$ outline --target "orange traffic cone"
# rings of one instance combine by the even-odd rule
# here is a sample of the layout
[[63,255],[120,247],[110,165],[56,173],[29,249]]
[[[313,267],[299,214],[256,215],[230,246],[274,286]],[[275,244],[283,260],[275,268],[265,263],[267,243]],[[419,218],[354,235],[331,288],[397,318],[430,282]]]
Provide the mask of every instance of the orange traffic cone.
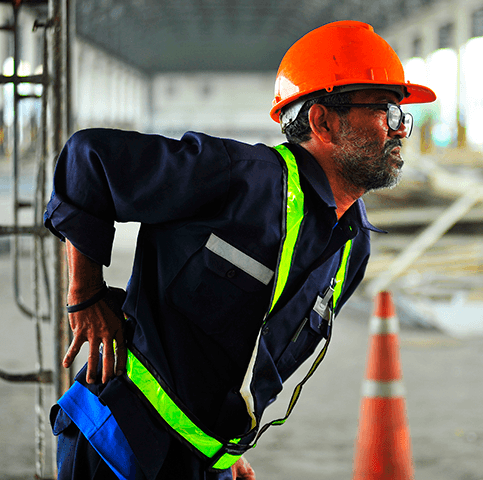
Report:
[[377,295],[374,315],[370,323],[370,342],[366,374],[363,384],[358,434],[355,446],[353,480],[410,480],[414,478],[409,430],[406,417],[405,398],[399,352],[399,324],[390,292],[381,292]]

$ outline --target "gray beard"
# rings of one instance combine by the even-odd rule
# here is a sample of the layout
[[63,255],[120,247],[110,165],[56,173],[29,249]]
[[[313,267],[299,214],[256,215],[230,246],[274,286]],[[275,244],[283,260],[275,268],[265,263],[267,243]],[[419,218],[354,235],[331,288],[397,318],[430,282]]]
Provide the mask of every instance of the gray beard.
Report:
[[377,153],[377,142],[373,142],[363,139],[361,140],[348,126],[349,130],[343,132],[341,138],[343,144],[338,153],[334,156],[333,160],[338,170],[340,176],[346,184],[346,188],[354,193],[362,191],[365,193],[376,190],[386,188],[394,188],[400,181],[401,177],[402,159],[395,167],[390,160],[390,154],[393,148],[403,145],[399,138],[388,140],[385,144],[382,152]]

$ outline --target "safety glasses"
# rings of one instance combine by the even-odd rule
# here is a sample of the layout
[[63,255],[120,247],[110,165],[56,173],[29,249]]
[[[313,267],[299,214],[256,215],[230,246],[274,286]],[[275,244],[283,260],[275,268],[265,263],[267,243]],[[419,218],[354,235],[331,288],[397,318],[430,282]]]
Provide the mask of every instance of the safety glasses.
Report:
[[409,113],[404,113],[399,105],[392,103],[371,104],[367,103],[358,104],[357,102],[352,104],[342,104],[332,106],[334,107],[361,107],[383,109],[387,111],[387,124],[391,130],[396,131],[400,128],[402,123],[405,127],[406,133],[406,138],[410,136],[413,126],[413,116]]

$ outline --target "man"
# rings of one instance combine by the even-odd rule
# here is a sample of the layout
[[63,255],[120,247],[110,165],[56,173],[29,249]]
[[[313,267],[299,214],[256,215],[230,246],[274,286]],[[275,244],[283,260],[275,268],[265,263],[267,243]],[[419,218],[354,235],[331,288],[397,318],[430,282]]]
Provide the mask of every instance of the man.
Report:
[[[406,83],[401,63],[392,48],[366,24],[344,20],[318,28],[295,43],[284,56],[278,74],[271,118],[280,123],[290,143],[272,149],[264,145],[251,145],[189,132],[179,141],[155,135],[97,129],[78,132],[67,143],[57,163],[53,194],[45,215],[46,226],[67,243],[69,270],[68,310],[74,337],[63,364],[69,368],[83,343],[89,341],[89,356],[75,383],[52,410],[53,432],[59,436],[59,479],[255,479],[255,473],[241,455],[256,442],[263,431],[262,413],[281,391],[283,382],[323,343],[308,377],[322,360],[330,340],[334,317],[362,280],[369,255],[369,230],[380,231],[368,223],[361,196],[370,190],[395,186],[402,170],[401,141],[412,129],[412,116],[403,113],[398,104],[434,101],[435,95],[429,88]],[[109,265],[114,221],[141,221],[133,271],[121,309],[120,290],[110,289],[103,282],[102,265]],[[284,423],[299,395],[295,392],[285,418],[270,423]]]

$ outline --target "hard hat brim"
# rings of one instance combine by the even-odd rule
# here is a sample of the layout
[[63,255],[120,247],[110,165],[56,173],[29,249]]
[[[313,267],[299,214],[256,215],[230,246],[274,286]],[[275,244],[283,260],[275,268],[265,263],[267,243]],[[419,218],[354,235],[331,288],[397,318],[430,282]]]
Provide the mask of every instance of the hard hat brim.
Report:
[[405,86],[408,94],[400,103],[403,104],[429,103],[435,101],[437,97],[433,90],[425,86],[414,84],[407,82]]

